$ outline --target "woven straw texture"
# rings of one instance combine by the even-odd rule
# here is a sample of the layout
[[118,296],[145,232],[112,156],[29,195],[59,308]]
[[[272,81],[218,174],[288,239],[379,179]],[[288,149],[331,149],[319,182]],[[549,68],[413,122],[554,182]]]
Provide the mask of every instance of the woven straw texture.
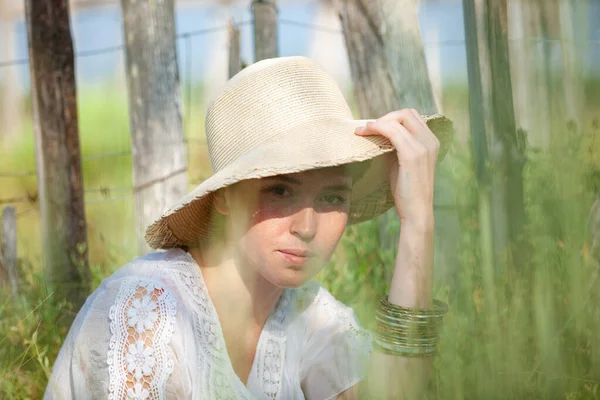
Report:
[[[145,239],[151,247],[163,249],[194,245],[206,239],[211,233],[211,219],[215,211],[212,204],[212,192],[244,180],[299,172],[372,159],[369,169],[353,186],[349,219],[350,224],[367,220],[381,214],[393,206],[384,154],[392,152],[393,146],[381,136],[361,137],[354,134],[355,127],[366,125],[367,120],[355,120],[346,101],[332,77],[310,58],[296,56],[264,60],[247,67],[231,79],[223,90],[209,106],[205,123],[208,148],[214,173],[147,228]],[[439,161],[444,157],[452,140],[453,130],[452,122],[440,114],[423,117],[441,143]]]

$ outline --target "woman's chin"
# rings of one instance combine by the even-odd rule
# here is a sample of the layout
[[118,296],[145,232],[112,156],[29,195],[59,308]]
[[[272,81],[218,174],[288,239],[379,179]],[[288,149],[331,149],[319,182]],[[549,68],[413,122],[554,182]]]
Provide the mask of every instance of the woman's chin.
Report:
[[302,286],[309,282],[315,275],[311,268],[299,269],[295,267],[285,266],[280,268],[274,273],[264,277],[273,284],[282,288],[297,288]]

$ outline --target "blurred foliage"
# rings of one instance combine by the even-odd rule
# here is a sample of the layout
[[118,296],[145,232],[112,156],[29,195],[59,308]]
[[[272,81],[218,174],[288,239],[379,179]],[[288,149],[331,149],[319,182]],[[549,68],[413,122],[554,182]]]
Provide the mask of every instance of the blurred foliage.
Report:
[[[485,293],[481,270],[478,217],[476,183],[471,172],[471,159],[466,151],[454,148],[451,156],[455,164],[449,172],[455,174],[458,212],[462,233],[461,244],[459,248],[460,269],[452,272],[459,277],[451,284],[438,284],[435,289],[436,297],[448,302],[451,309],[446,319],[428,399],[600,399],[600,349],[596,346],[600,331],[599,260],[592,259],[588,245],[587,218],[592,203],[600,169],[600,130],[590,125],[587,130],[578,130],[571,124],[562,128],[562,134],[547,152],[530,150],[524,177],[528,218],[526,229],[529,244],[527,265],[509,265],[496,275],[493,293]],[[319,277],[338,299],[353,306],[364,325],[374,327],[374,307],[380,296],[386,293],[395,257],[380,249],[378,228],[373,220],[358,226],[349,228],[331,264]]]
[[[461,268],[449,272],[453,279],[447,282],[436,281],[435,296],[449,303],[451,312],[447,315],[428,399],[600,399],[600,347],[596,346],[600,331],[599,264],[591,257],[587,241],[587,219],[594,193],[600,185],[600,130],[590,105],[584,126],[556,126],[552,147],[544,152],[529,149],[524,179],[528,219],[526,229],[529,244],[527,265],[509,265],[496,275],[493,292],[484,291],[480,262],[477,193],[468,144],[467,92],[464,87],[452,87],[444,92],[445,113],[456,121],[461,139],[453,148],[443,171],[456,186],[456,205],[462,233],[457,253]],[[105,87],[83,89],[79,93],[80,128],[85,182],[91,268],[95,287],[107,276],[134,256],[133,221],[133,200],[127,189],[131,184],[131,155],[102,157],[98,154],[130,151],[126,93]],[[52,364],[68,329],[66,323],[73,313],[68,304],[58,304],[46,290],[40,262],[38,214],[34,204],[18,204],[19,255],[22,284],[20,297],[16,302],[4,291],[0,303],[0,398],[36,399],[42,396]],[[395,258],[393,252],[380,249],[380,230],[374,220],[348,228],[330,264],[318,277],[339,300],[352,306],[365,326],[372,327],[375,302],[387,290]],[[203,137],[203,106],[200,102],[202,87],[193,88],[192,106],[183,110],[186,117],[186,136],[189,140],[190,187],[207,175],[209,168]],[[2,149],[3,171],[35,171],[33,135],[29,124],[23,137]],[[2,198],[37,192],[34,177],[4,180]],[[398,236],[400,226],[391,224],[386,235]],[[598,95],[597,84],[589,83],[590,98]]]

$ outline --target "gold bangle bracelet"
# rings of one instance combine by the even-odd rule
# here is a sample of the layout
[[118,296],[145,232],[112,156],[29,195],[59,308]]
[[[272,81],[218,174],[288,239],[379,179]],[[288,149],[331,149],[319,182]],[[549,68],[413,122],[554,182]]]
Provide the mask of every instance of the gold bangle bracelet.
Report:
[[397,355],[409,357],[427,357],[435,355],[437,351],[436,347],[429,347],[424,349],[414,348],[408,348],[382,342],[374,338],[374,346],[377,350],[387,354],[393,355]]
[[448,311],[448,305],[440,300],[433,300],[434,307],[426,309],[418,308],[409,308],[390,303],[388,300],[388,295],[382,297],[378,306],[388,314],[395,315],[406,315],[417,318],[443,317]]
[[448,311],[448,305],[435,299],[433,308],[427,309],[408,308],[389,303],[387,296],[383,296],[380,301],[376,310],[376,331],[373,339],[374,347],[383,353],[414,357],[422,357],[434,355],[440,339],[439,332],[442,326],[443,317]]

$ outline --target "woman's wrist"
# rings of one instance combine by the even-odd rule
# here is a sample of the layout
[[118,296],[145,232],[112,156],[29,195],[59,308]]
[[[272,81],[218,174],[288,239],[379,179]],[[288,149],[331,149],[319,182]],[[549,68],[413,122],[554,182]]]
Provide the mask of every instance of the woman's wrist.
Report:
[[435,219],[433,210],[430,211],[425,211],[406,217],[400,219],[401,227],[401,231],[409,230],[413,233],[418,234],[424,234],[433,233],[435,224]]
[[421,217],[405,220],[401,228],[395,265],[389,292],[389,302],[408,307],[429,307],[432,303],[433,265],[433,214],[429,216],[422,215]]

